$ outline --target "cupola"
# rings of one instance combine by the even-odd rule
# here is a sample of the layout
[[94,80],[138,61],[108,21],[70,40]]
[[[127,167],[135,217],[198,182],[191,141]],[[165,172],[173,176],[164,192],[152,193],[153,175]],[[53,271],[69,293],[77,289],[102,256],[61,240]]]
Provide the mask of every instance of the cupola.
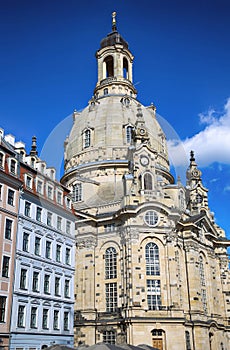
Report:
[[104,96],[113,94],[120,95],[129,95],[136,98],[137,91],[133,85],[133,81],[132,66],[134,57],[128,48],[128,44],[125,39],[121,36],[117,30],[116,19],[116,12],[112,12],[112,32],[108,34],[105,38],[101,40],[100,49],[96,53],[97,62],[98,66],[98,80],[94,91],[95,97],[99,98]]

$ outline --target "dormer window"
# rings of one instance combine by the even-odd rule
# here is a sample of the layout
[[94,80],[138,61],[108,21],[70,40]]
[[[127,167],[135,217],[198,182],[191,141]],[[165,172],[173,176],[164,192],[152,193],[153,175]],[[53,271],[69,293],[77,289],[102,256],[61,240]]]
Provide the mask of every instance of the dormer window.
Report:
[[88,148],[90,146],[91,140],[91,132],[88,128],[84,133],[84,148]]

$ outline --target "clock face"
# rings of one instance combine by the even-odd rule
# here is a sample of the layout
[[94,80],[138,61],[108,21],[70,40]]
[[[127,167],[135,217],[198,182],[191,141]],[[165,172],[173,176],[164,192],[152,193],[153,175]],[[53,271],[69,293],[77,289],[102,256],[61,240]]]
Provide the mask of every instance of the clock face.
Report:
[[149,160],[148,157],[144,156],[143,155],[140,159],[140,163],[144,166],[147,166],[149,164]]

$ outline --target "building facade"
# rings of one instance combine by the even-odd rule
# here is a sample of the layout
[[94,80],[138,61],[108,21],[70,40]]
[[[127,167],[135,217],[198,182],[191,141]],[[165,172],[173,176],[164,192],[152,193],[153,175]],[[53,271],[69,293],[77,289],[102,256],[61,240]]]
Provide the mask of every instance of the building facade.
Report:
[[16,238],[18,218],[19,198],[20,189],[23,183],[20,181],[19,162],[19,158],[12,145],[14,138],[12,135],[4,135],[4,130],[0,128],[0,346],[7,348],[9,347],[10,333],[11,313],[14,277],[14,266],[15,256]]
[[36,146],[36,137],[33,138],[31,152],[27,154],[25,148],[25,144],[21,142],[16,142],[13,136],[2,137],[1,152],[2,165],[1,178],[1,198],[2,202],[1,211],[1,302],[1,322],[0,326],[2,341],[1,345],[8,349],[42,349],[54,344],[73,345],[74,292],[75,246],[74,228],[75,222],[69,190],[57,181],[54,168],[48,168],[45,163],[38,158]]
[[70,134],[65,143],[65,173],[61,182],[71,190],[76,218],[76,239],[75,318],[74,323],[75,345],[84,344],[92,345],[99,342],[139,344],[144,343],[152,345],[161,350],[179,350],[228,349],[230,332],[229,303],[229,279],[228,258],[226,249],[229,244],[224,232],[216,223],[208,205],[207,189],[203,185],[200,171],[197,166],[193,152],[191,152],[186,187],[175,181],[170,171],[165,134],[157,121],[155,105],[146,107],[137,100],[137,92],[133,84],[132,72],[133,56],[129,49],[128,44],[117,31],[115,14],[113,14],[112,32],[103,39],[96,54],[98,66],[98,78],[93,97],[86,108],[79,114],[76,110],[73,114],[74,123]]

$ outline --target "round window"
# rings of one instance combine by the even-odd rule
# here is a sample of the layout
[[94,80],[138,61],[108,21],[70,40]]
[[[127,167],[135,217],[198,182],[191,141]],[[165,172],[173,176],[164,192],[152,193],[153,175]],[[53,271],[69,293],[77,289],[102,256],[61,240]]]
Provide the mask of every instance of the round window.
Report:
[[145,215],[145,222],[148,224],[146,225],[153,226],[157,225],[158,221],[158,215],[156,211],[150,210],[152,211],[147,211]]

